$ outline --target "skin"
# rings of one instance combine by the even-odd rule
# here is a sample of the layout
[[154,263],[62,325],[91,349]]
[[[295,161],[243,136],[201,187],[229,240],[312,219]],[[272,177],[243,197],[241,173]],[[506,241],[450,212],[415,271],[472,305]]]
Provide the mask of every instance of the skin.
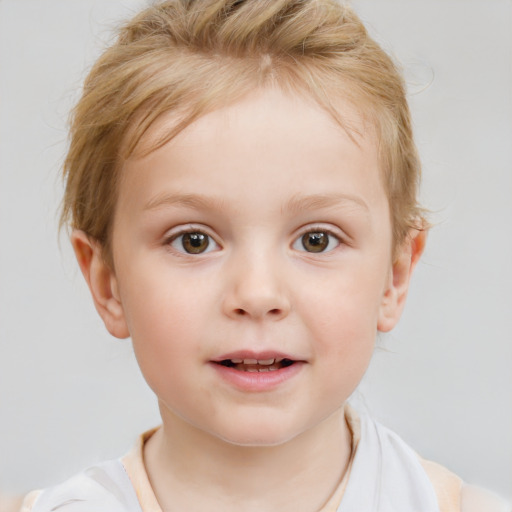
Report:
[[[141,371],[158,398],[164,427],[146,443],[145,460],[151,482],[163,510],[319,510],[344,475],[350,456],[350,436],[342,414],[344,403],[359,383],[371,359],[377,332],[391,330],[402,313],[412,271],[424,247],[425,234],[413,230],[393,261],[389,205],[381,178],[374,129],[349,105],[341,105],[340,111],[355,129],[350,138],[320,107],[304,98],[283,93],[277,89],[264,89],[250,94],[243,101],[203,116],[164,146],[146,156],[133,156],[124,163],[113,227],[113,270],[104,263],[99,245],[77,230],[71,239],[98,310],[111,334],[121,338],[131,336]],[[255,390],[233,385],[213,361],[240,350],[257,353],[279,353],[297,361],[293,375],[274,385]],[[209,245],[203,253],[189,254],[184,246],[183,232],[207,234]],[[173,116],[162,116],[141,143],[149,144],[173,124]],[[311,252],[307,233],[319,233],[328,243],[324,251]]]

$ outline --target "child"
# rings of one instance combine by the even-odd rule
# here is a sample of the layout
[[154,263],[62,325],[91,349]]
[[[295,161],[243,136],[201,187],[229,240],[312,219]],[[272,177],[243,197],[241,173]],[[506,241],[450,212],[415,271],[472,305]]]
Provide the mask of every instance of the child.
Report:
[[142,372],[159,400],[163,426],[142,436],[138,446],[124,458],[92,467],[61,485],[27,497],[23,510],[50,511],[294,510],[324,512],[506,510],[491,497],[464,486],[459,478],[437,465],[420,459],[399,437],[365,416],[360,417],[346,403],[368,367],[377,333],[392,330],[403,309],[411,275],[424,247],[427,226],[416,198],[419,170],[402,80],[388,57],[369,37],[354,12],[332,0],[175,0],[158,4],[140,14],[122,30],[117,43],[103,55],[90,73],[73,119],[70,148],[65,165],[67,185],[62,218],[73,226],[72,243],[97,309],[111,335],[131,338]]

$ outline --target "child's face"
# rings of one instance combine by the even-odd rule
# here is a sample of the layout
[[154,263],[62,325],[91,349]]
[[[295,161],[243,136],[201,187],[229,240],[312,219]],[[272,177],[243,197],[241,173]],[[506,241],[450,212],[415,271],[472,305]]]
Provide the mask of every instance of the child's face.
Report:
[[[113,229],[113,253],[115,275],[103,269],[103,292],[109,288],[113,294],[99,309],[110,331],[117,336],[131,335],[142,372],[159,399],[164,421],[178,421],[235,444],[269,445],[282,443],[316,426],[339,409],[357,386],[371,358],[377,330],[389,330],[398,318],[408,283],[410,256],[403,267],[391,264],[392,240],[388,201],[380,177],[376,140],[372,131],[348,105],[341,109],[348,124],[356,128],[353,141],[321,108],[304,100],[272,89],[254,93],[240,103],[204,116],[163,147],[144,157],[132,158],[124,165]],[[157,137],[175,121],[170,116],[158,122],[148,137]],[[261,366],[248,360],[263,360]]]

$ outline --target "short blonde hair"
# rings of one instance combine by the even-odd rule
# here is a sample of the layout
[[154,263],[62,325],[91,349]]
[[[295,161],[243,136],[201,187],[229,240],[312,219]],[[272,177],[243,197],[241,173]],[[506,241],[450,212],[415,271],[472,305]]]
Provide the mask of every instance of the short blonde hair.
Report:
[[254,89],[271,83],[309,95],[344,125],[336,107],[337,99],[349,99],[375,126],[379,140],[383,181],[389,198],[394,248],[404,240],[412,226],[421,228],[424,224],[422,211],[417,202],[420,166],[413,138],[409,111],[402,77],[391,59],[368,34],[362,23],[352,9],[336,0],[168,0],[149,7],[120,29],[117,40],[96,62],[85,81],[83,94],[72,114],[69,149],[64,167],[66,186],[61,221],[85,232],[101,244],[107,261],[111,259],[111,232],[122,160],[132,154],[141,138],[156,119],[164,113],[175,112],[180,123],[157,144],[161,146],[204,113],[236,101]]

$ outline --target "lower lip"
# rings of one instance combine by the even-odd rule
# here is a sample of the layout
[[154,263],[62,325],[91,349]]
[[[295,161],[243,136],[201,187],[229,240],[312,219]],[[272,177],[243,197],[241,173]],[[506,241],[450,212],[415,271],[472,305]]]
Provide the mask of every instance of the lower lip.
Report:
[[278,370],[262,372],[248,372],[238,370],[215,363],[210,363],[213,367],[223,379],[231,385],[243,391],[260,392],[269,391],[274,389],[293,378],[303,369],[305,363],[301,362],[296,362],[290,366]]

